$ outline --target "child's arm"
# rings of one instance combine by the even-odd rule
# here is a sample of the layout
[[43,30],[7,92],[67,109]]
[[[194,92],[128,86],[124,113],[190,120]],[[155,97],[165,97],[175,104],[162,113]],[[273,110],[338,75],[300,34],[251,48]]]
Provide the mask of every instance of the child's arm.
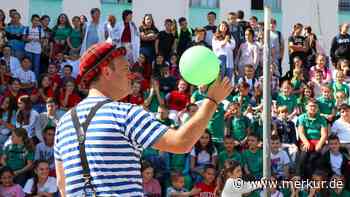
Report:
[[194,187],[190,192],[174,192],[169,195],[172,197],[188,197],[196,195],[200,193],[201,191],[201,189],[197,188]]
[[321,131],[321,137],[317,144],[316,143],[315,150],[317,151],[321,151],[321,150],[323,147],[328,136],[328,127],[326,127],[322,126]]
[[23,89],[27,89],[34,88],[35,87],[35,83],[31,82],[32,83],[21,83],[21,88]]
[[287,164],[285,164],[283,168],[284,174],[286,179],[289,180],[289,163]]
[[302,146],[303,146],[302,148],[306,151],[308,151],[310,147],[310,144],[308,140],[305,135],[304,128],[304,126],[303,125],[299,125],[298,130],[299,137],[303,144]]
[[32,160],[27,160],[27,165],[23,168],[14,172],[14,173],[16,176],[24,173],[32,169],[33,160],[32,162]]

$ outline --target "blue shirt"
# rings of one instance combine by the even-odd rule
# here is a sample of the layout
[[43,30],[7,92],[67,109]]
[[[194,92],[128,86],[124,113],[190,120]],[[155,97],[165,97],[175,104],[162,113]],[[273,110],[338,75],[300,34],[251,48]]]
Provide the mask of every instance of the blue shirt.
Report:
[[[98,196],[143,196],[143,190],[142,179],[140,169],[140,159],[142,149],[152,146],[169,128],[156,120],[154,116],[147,112],[141,107],[126,103],[112,102],[102,106],[97,112],[87,129],[85,145],[89,166],[93,179],[92,183],[95,187]],[[66,192],[67,196],[83,196],[83,189],[84,183],[79,153],[79,147],[76,134],[71,117],[70,111],[61,118],[57,128],[54,148],[55,154],[55,159],[63,162],[65,180],[66,182]],[[88,97],[78,104],[77,109],[78,116],[81,123],[85,120],[92,107],[98,102],[107,99],[104,97]]]
[[[5,31],[10,34],[18,36],[22,36],[25,29],[26,28],[22,25],[18,25],[20,26],[9,24],[11,25],[6,26]],[[8,43],[11,47],[13,51],[18,51],[16,50],[23,51],[24,51],[24,48],[25,44],[23,40],[13,39],[9,39]]]

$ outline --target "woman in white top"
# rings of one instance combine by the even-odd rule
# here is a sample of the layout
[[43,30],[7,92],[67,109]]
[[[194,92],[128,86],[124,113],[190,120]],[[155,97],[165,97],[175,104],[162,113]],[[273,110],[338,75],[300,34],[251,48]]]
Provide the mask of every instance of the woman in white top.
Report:
[[229,26],[227,22],[223,21],[219,26],[218,31],[213,38],[212,43],[213,50],[214,52],[218,57],[221,61],[221,76],[227,76],[233,83],[234,79],[233,74],[234,66],[233,51],[236,45],[234,38],[232,38],[229,30]]
[[258,45],[255,43],[254,38],[254,31],[251,29],[247,29],[245,32],[245,36],[246,42],[240,45],[238,52],[236,62],[237,60],[238,69],[238,73],[240,77],[244,76],[244,66],[248,64],[250,64],[254,66],[255,70],[256,70],[258,64],[259,58],[259,52]]
[[248,182],[243,181],[242,178],[242,167],[241,167],[239,162],[235,161],[231,161],[229,166],[225,167],[225,168],[221,173],[220,177],[219,177],[217,186],[216,190],[216,194],[222,197],[242,197],[243,195],[258,189],[256,186]]
[[47,161],[43,160],[37,160],[35,164],[35,176],[27,181],[23,190],[26,195],[30,196],[51,197],[57,192],[57,186],[56,179],[53,177],[49,177],[49,164]]

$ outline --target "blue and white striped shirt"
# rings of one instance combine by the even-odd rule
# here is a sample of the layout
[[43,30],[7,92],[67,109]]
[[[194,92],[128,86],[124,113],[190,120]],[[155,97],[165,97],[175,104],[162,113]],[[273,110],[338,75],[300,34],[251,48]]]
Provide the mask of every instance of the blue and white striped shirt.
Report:
[[[98,196],[143,196],[142,179],[140,169],[140,158],[142,149],[152,146],[169,128],[163,125],[156,120],[154,116],[147,112],[141,107],[129,104],[116,102],[112,102],[106,104],[99,109],[87,128],[85,145],[87,157],[94,185]],[[66,184],[66,192],[67,196],[83,196],[83,189],[84,183],[79,153],[79,147],[76,134],[71,117],[70,111],[62,117],[57,126],[54,150],[55,150],[55,159],[63,162],[64,172]],[[108,99],[104,97],[88,97],[78,104],[77,111],[78,116],[81,123],[85,120],[92,107],[100,101]]]

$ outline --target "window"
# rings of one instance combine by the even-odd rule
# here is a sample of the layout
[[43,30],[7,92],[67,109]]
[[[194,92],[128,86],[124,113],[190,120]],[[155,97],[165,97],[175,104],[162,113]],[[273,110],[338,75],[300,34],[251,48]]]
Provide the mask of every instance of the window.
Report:
[[104,4],[131,4],[132,2],[132,0],[101,0],[101,3]]
[[281,0],[251,0],[251,9],[256,10],[263,10],[264,8],[264,4],[267,4],[271,6],[272,10],[277,10],[275,11],[281,10]]
[[219,8],[219,0],[190,0],[190,7],[209,8]]
[[339,11],[350,11],[350,0],[339,0]]

